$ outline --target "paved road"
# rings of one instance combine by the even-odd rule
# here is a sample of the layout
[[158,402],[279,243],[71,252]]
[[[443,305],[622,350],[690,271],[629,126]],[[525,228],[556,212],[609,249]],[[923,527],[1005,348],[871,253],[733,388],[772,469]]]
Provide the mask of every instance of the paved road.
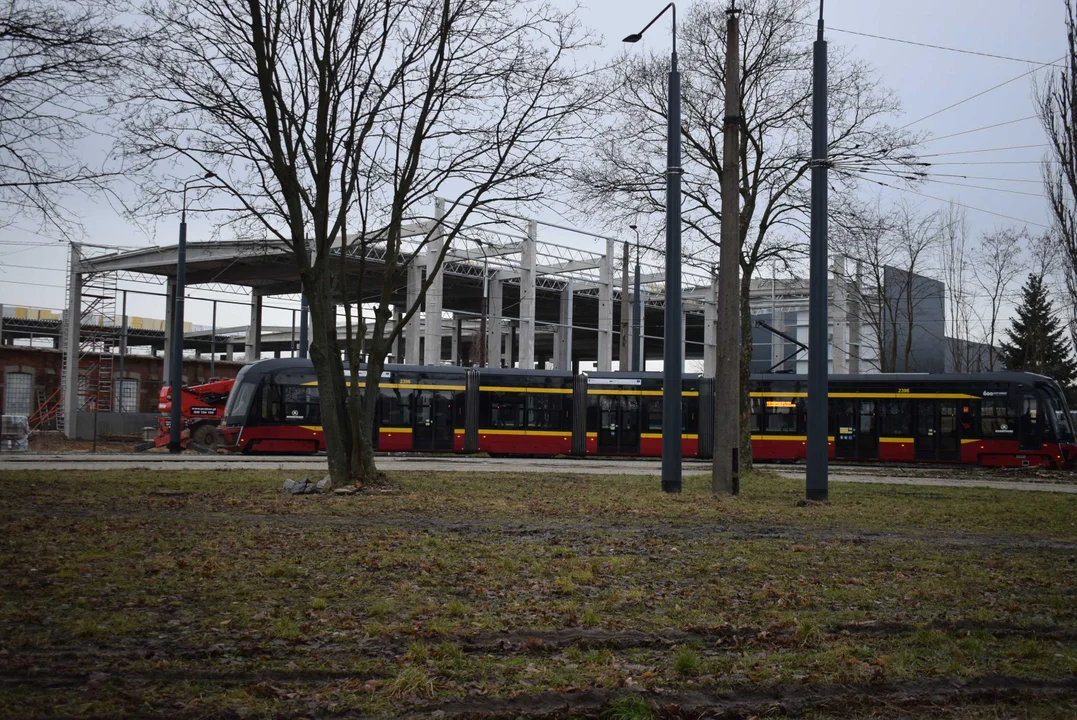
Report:
[[[0,456],[0,470],[97,470],[138,469],[164,471],[200,469],[211,470],[233,469],[302,470],[320,470],[326,467],[325,457],[284,457],[184,455],[181,460],[165,454],[142,453],[138,454],[102,454],[8,455]],[[389,456],[379,458],[378,467],[383,470],[528,473],[554,472],[605,475],[660,475],[660,461],[656,459],[631,459],[489,458],[450,456]],[[976,470],[940,472],[939,476],[931,476],[931,468],[886,468],[885,474],[874,468],[837,466],[832,468],[829,480],[836,482],[951,487],[975,487],[1026,491],[1077,494],[1077,483],[1026,482],[979,477]],[[786,477],[803,480],[805,470],[800,466],[771,466],[772,470]],[[685,473],[709,473],[710,463],[685,459]]]

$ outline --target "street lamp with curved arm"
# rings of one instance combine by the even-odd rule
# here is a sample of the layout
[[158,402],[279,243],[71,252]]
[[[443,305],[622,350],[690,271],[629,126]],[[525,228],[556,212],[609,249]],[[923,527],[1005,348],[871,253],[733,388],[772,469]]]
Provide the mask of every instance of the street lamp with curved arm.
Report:
[[214,172],[208,171],[204,175],[187,180],[183,185],[176,275],[171,333],[170,416],[169,453],[181,453],[182,417],[182,367],[186,262],[186,241],[187,227],[186,223],[187,193],[192,184],[217,177]]
[[624,42],[637,43],[649,28],[668,11],[672,10],[673,18],[671,64],[668,81],[666,240],[665,313],[663,353],[662,489],[666,492],[679,493],[682,488],[681,447],[683,351],[683,328],[681,274],[681,97],[676,48],[676,3],[670,2],[639,32],[625,37]]

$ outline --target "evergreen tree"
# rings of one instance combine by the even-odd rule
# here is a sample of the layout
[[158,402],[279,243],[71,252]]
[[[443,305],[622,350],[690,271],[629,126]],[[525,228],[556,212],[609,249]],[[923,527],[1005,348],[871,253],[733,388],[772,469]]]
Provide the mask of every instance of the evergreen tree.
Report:
[[1049,300],[1041,275],[1032,273],[1022,288],[1022,302],[1016,310],[1017,314],[1007,332],[1007,338],[1001,342],[1001,358],[1006,369],[1039,373],[1052,378],[1068,389],[1077,374],[1077,364],[1072,357],[1064,329]]

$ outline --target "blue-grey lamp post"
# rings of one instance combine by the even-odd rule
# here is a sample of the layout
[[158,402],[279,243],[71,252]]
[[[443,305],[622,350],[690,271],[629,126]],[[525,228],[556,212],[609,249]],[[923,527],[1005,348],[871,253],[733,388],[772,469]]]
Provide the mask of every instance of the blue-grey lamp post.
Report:
[[676,41],[676,12],[675,3],[670,2],[639,32],[625,37],[623,42],[632,43],[638,42],[646,31],[667,11],[672,10],[672,40],[671,63],[668,80],[667,168],[665,312],[662,447],[662,490],[677,493],[682,490],[681,405],[683,362],[682,298],[681,277],[681,195],[680,78],[677,64]]
[[632,371],[637,372],[642,370],[644,350],[643,339],[641,331],[642,309],[640,264],[641,260],[640,253],[640,233],[636,224],[630,224],[630,229],[634,230],[636,235],[636,258],[634,276],[634,286],[632,316],[632,323],[633,351],[631,365]]
[[806,496],[809,500],[826,501],[828,497],[828,462],[829,448],[827,418],[828,392],[828,359],[827,216],[828,208],[827,185],[827,49],[824,37],[823,4],[821,0],[814,56],[812,134],[809,294],[809,375],[808,382]]
[[171,398],[169,453],[181,453],[182,415],[182,367],[184,324],[184,305],[186,265],[186,195],[191,184],[216,177],[215,173],[207,172],[204,176],[188,180],[183,187],[182,203],[173,309],[171,373],[170,371]]

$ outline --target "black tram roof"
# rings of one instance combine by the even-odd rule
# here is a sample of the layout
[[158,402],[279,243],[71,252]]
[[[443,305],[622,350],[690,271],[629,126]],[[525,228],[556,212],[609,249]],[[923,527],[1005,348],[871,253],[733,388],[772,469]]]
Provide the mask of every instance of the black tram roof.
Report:
[[[829,376],[829,382],[840,384],[868,384],[877,383],[911,385],[932,384],[1017,384],[1056,383],[1053,379],[1040,374],[1012,371],[954,374],[910,373],[836,374]],[[313,370],[311,359],[298,358],[272,358],[255,361],[245,368],[247,377],[251,379],[279,370],[302,368]],[[572,378],[571,372],[555,370],[534,370],[507,368],[479,368],[480,372],[487,377],[517,377]],[[418,366],[398,364],[386,364],[383,369],[391,373],[418,372],[429,374],[465,374],[469,368],[461,366],[441,365],[435,366]],[[662,372],[585,372],[588,378],[615,378],[653,380],[659,381],[664,377]],[[806,383],[809,376],[800,374],[770,373],[751,375],[754,381],[769,383]],[[695,373],[683,373],[684,381],[697,381],[701,376]]]

